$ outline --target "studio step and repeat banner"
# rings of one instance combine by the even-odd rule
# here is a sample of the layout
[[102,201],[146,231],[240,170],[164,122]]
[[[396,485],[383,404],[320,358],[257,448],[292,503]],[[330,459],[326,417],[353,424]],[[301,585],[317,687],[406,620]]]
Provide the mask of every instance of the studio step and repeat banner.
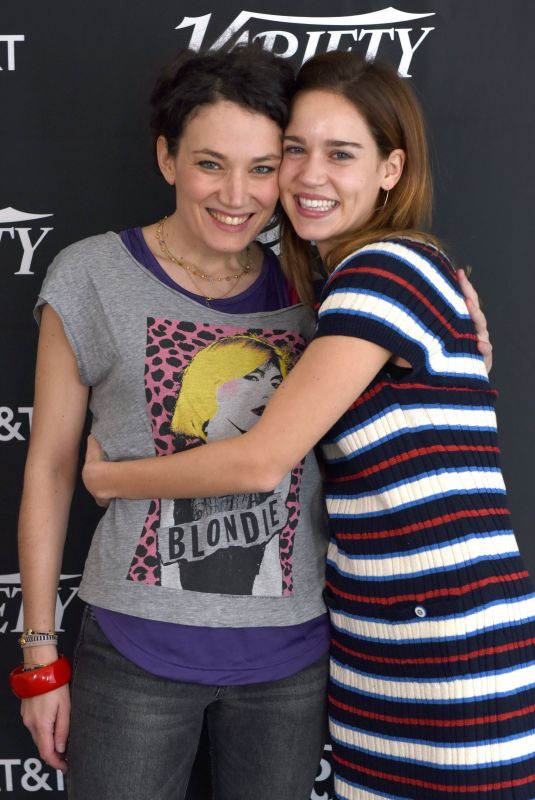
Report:
[[[0,386],[1,520],[0,611],[2,724],[0,731],[0,795],[12,798],[65,797],[63,778],[40,760],[19,718],[19,704],[7,689],[7,672],[21,659],[17,639],[22,629],[21,592],[16,550],[16,527],[25,456],[32,423],[33,375],[37,330],[31,315],[36,296],[51,259],[65,245],[92,234],[151,223],[172,209],[173,195],[153,167],[147,120],[148,95],[160,67],[181,48],[218,49],[230,42],[262,41],[263,46],[299,65],[315,53],[333,49],[351,50],[390,61],[415,87],[423,103],[429,127],[436,182],[435,230],[459,264],[470,265],[487,314],[495,348],[494,384],[500,391],[498,410],[505,471],[517,534],[527,563],[535,573],[533,458],[535,443],[533,419],[534,361],[533,307],[535,280],[533,225],[535,202],[535,105],[533,101],[535,6],[533,0],[418,0],[389,7],[378,1],[266,0],[242,6],[235,0],[162,0],[121,2],[66,0],[3,0],[0,7],[0,281],[1,377]],[[82,609],[77,593],[85,556],[99,512],[80,486],[74,498],[57,602],[56,628],[62,632],[63,650],[71,654]],[[203,740],[189,792],[189,800],[204,800],[210,796],[207,748]],[[314,800],[329,800],[333,796],[328,743],[313,793]]]

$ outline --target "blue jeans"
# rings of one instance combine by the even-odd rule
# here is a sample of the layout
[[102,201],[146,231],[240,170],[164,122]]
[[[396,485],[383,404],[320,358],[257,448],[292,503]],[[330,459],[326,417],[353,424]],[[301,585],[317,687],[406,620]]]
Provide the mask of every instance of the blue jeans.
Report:
[[271,682],[236,686],[213,686],[176,682],[147,673],[123,657],[108,641],[90,613],[85,612],[73,670],[71,727],[68,746],[68,800],[182,800],[185,794],[205,715],[209,735],[214,793],[217,800],[309,800],[326,736],[326,688],[328,668],[327,656],[291,677]]

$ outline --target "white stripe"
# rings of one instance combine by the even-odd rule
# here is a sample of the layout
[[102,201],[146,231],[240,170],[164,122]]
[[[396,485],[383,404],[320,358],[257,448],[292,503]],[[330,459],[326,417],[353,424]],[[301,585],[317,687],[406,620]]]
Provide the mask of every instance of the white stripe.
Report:
[[330,515],[335,516],[360,518],[381,513],[392,513],[401,508],[422,503],[433,498],[454,493],[478,493],[485,490],[505,493],[505,486],[500,470],[468,469],[452,469],[428,473],[400,483],[384,487],[384,490],[358,495],[341,497],[334,495],[327,495],[327,508]]
[[379,736],[357,729],[352,729],[338,724],[331,719],[330,724],[331,735],[338,741],[382,758],[391,758],[434,767],[471,769],[492,764],[496,765],[513,760],[522,760],[535,754],[535,732],[530,732],[517,738],[478,742],[457,746],[451,743],[445,743],[441,746],[421,740],[404,740],[399,738]]
[[405,681],[387,680],[375,675],[346,668],[331,658],[330,674],[333,680],[346,687],[368,695],[384,698],[415,703],[452,703],[510,694],[527,687],[535,685],[535,663],[513,669],[504,670],[501,674],[494,672],[482,673],[466,678],[458,678],[443,680],[438,678],[428,681],[409,679]]
[[318,313],[319,318],[330,313],[356,312],[371,317],[386,327],[394,329],[402,339],[410,339],[426,352],[426,360],[429,370],[435,374],[457,375],[487,378],[487,374],[482,357],[468,354],[450,355],[444,349],[444,341],[426,327],[418,318],[411,315],[403,308],[387,298],[376,295],[372,296],[361,291],[334,291],[327,296]]
[[349,556],[332,541],[329,546],[328,558],[343,572],[353,577],[367,579],[379,578],[386,579],[392,578],[403,579],[416,573],[421,574],[458,566],[462,567],[478,559],[488,559],[498,556],[513,554],[518,555],[518,549],[515,537],[511,532],[496,536],[471,536],[453,545],[449,543],[420,550],[416,553],[392,554],[387,557],[381,556],[369,558],[357,556]]
[[335,773],[335,778],[334,782],[336,795],[345,800],[404,800],[400,795],[393,795],[386,793],[377,793],[359,785],[353,785],[342,778]]
[[455,290],[440,270],[429,260],[410,247],[403,244],[391,242],[379,242],[364,247],[344,259],[335,272],[350,260],[358,253],[383,253],[401,259],[408,267],[413,269],[429,283],[431,289],[439,293],[442,298],[451,306],[460,317],[465,319],[469,318],[465,301],[460,292]]
[[394,622],[378,619],[371,619],[336,611],[331,611],[331,622],[340,630],[358,638],[386,643],[411,643],[424,640],[447,640],[465,637],[510,624],[520,623],[535,618],[535,598],[531,595],[517,600],[501,601],[461,614],[431,618],[415,618],[409,621]]
[[416,429],[439,428],[484,430],[496,431],[496,417],[494,409],[481,407],[470,409],[454,406],[444,407],[440,406],[414,407],[399,406],[392,409],[370,421],[356,427],[332,444],[325,444],[322,449],[327,458],[334,459],[342,455],[356,455],[380,444],[386,440]]

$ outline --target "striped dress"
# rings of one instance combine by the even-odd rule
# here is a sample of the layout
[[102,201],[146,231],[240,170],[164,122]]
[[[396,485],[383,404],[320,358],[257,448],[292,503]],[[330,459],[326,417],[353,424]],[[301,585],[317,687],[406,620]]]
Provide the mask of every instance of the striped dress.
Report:
[[326,593],[333,629],[330,704],[336,797],[351,800],[416,799],[526,800],[535,796],[535,596],[511,529],[499,459],[494,408],[495,393],[490,389],[472,325],[450,263],[435,248],[411,240],[401,239],[366,246],[345,260],[331,276],[322,299],[316,336],[355,336],[379,344],[410,362],[410,370],[387,365],[326,436],[323,446],[327,476],[327,497],[332,537],[328,557]]

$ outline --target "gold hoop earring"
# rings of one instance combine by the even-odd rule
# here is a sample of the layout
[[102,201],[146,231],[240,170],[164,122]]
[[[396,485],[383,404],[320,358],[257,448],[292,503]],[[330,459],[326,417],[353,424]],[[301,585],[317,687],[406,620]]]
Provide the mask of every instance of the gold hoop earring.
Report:
[[386,195],[384,199],[384,201],[381,207],[383,209],[384,209],[387,203],[389,195],[389,189],[386,190]]

